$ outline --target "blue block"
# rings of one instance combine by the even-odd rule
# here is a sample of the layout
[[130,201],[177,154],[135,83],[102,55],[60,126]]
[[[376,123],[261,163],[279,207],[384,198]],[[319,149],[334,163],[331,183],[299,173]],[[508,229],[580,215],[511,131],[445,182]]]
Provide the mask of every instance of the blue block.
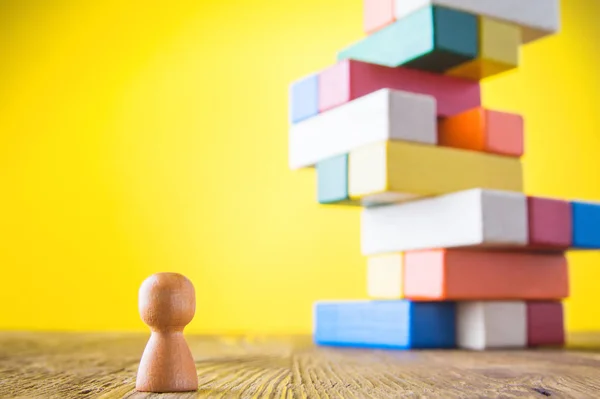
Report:
[[313,74],[295,82],[290,86],[289,111],[291,124],[296,123],[316,115],[319,113],[318,104],[318,74]]
[[572,229],[573,233],[572,242],[572,247],[582,249],[600,249],[600,203],[590,203],[574,201],[571,202],[572,212]]
[[443,73],[478,57],[479,53],[479,20],[477,16],[469,13],[437,6],[426,6],[391,24],[369,35],[338,53],[338,60],[351,59],[391,67],[401,66],[438,73]]
[[314,342],[319,345],[359,347],[366,348],[418,349],[443,349],[456,347],[455,324],[455,303],[446,301],[436,302],[414,302],[407,300],[364,300],[362,301],[342,301],[316,302],[314,309]]

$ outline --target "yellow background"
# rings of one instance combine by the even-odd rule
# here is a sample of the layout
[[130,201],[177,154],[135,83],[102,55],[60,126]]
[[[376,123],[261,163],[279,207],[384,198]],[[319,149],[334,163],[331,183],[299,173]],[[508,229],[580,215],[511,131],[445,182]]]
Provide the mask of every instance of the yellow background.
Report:
[[[332,64],[337,50],[362,37],[362,0],[322,0],[173,1],[157,3],[130,1],[9,1],[2,2],[0,29],[0,329],[146,330],[137,313],[137,290],[143,278],[159,270],[184,272],[196,285],[198,310],[188,332],[310,332],[312,302],[318,299],[366,297],[366,262],[359,252],[359,210],[340,207],[321,207],[316,203],[313,171],[291,172],[287,165],[287,85],[294,79]],[[600,199],[599,55],[594,38],[600,37],[600,2],[589,0],[563,0],[563,31],[558,35],[524,48],[521,70],[485,84],[485,105],[522,112],[526,118],[525,180],[527,192],[569,198]],[[567,324],[571,330],[600,329],[600,257],[598,252],[572,255],[572,298],[568,300]]]

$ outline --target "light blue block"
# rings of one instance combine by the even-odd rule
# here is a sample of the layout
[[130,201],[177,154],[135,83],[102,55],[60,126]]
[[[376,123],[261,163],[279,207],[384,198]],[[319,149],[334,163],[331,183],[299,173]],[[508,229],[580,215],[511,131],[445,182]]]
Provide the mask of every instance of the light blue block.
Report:
[[434,50],[434,43],[433,16],[432,7],[426,7],[367,36],[363,39],[338,52],[338,60],[350,59],[392,67],[399,66],[412,59]]
[[316,164],[317,182],[317,201],[321,204],[356,205],[360,205],[359,201],[352,201],[349,196],[348,185],[348,154],[344,154],[321,161]]
[[399,349],[456,348],[455,318],[456,310],[454,302],[443,301],[439,302],[414,302],[407,300],[365,300],[361,301],[329,301],[317,302],[314,307],[314,342],[319,345]]
[[600,203],[591,203],[576,201],[571,201],[572,213],[572,229],[573,233],[572,242],[572,247],[577,249],[600,249]]
[[436,6],[426,6],[369,35],[339,52],[337,59],[342,60],[349,59],[391,67],[403,66],[437,73],[441,73],[476,58],[479,53],[479,21],[477,16],[464,12]]
[[296,123],[316,115],[319,113],[318,102],[318,74],[313,74],[294,82],[290,87],[289,105],[290,123]]

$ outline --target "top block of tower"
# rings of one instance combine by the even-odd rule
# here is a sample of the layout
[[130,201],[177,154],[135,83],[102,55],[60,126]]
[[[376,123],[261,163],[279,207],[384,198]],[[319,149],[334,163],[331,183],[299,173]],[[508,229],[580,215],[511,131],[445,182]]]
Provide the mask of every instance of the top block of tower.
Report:
[[364,31],[370,34],[396,21],[421,8],[428,6],[440,6],[494,19],[516,25],[521,28],[521,42],[526,44],[556,33],[560,30],[560,0],[554,0],[364,0]]
[[517,69],[520,62],[521,31],[518,26],[463,11],[441,6],[426,6],[408,14],[404,17],[343,48],[337,55],[339,60],[350,59],[394,68],[400,66],[475,80],[481,80],[505,72]]

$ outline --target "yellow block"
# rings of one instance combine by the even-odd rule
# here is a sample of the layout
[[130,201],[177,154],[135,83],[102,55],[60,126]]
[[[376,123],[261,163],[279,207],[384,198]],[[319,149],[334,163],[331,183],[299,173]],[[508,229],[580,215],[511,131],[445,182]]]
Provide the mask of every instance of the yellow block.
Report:
[[479,16],[479,57],[472,61],[463,64],[454,68],[446,73],[449,75],[475,80],[480,80],[518,67],[520,59],[520,51],[521,35],[519,27],[492,19]]
[[523,192],[523,175],[522,164],[519,158],[509,157],[475,151],[400,141],[385,141],[359,148],[349,154],[349,193],[351,198],[358,200],[365,205],[384,204],[419,197],[438,195],[455,191],[477,188],[505,190]]
[[403,277],[404,273],[403,260],[403,253],[393,253],[389,254],[371,256],[367,258],[367,295],[372,298],[389,299],[400,299],[404,297],[403,286]]

